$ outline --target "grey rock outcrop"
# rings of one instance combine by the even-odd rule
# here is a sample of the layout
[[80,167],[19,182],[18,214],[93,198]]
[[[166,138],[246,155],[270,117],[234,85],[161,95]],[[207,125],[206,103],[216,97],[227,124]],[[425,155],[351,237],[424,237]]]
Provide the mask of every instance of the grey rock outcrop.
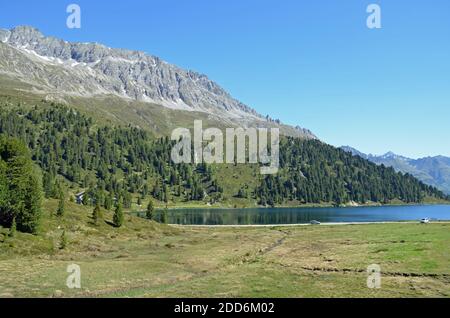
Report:
[[[33,86],[35,90],[47,92],[53,94],[81,96],[86,97],[112,94],[124,98],[139,101],[155,103],[170,108],[191,111],[199,111],[229,119],[235,119],[241,122],[249,122],[253,121],[264,122],[265,118],[260,115],[253,109],[237,100],[205,75],[169,64],[157,57],[142,52],[122,49],[113,49],[97,43],[73,43],[44,35],[36,29],[28,26],[20,26],[10,30],[0,29],[0,73],[14,77]],[[298,135],[310,138],[316,138],[308,129],[289,127]]]

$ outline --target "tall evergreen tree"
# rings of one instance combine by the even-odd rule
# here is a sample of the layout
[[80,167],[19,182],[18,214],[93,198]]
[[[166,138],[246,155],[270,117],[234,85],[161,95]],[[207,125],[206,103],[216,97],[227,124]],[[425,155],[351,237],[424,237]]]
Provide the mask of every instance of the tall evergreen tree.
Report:
[[99,224],[98,223],[98,220],[102,217],[101,215],[101,211],[99,203],[98,202],[93,210],[92,218],[95,225]]
[[63,193],[61,193],[60,196],[58,204],[58,206],[56,214],[57,216],[62,217],[64,215],[65,211],[65,197]]
[[8,227],[12,226],[11,225],[14,218],[19,231],[31,233],[36,233],[38,229],[41,213],[42,185],[42,177],[33,165],[29,151],[23,143],[16,139],[10,138],[3,135],[0,138],[0,224]]
[[154,206],[153,201],[154,200],[150,199],[147,207],[146,214],[146,218],[150,220],[153,220],[154,216]]
[[120,201],[117,206],[113,217],[113,222],[114,226],[119,227],[120,227],[123,225],[124,219],[123,209],[122,202]]
[[67,238],[65,230],[64,229],[60,237],[59,248],[60,249],[62,250],[66,248],[67,246]]
[[14,217],[8,234],[9,237],[14,237],[16,233],[16,226],[17,228],[16,222]]
[[111,191],[105,198],[104,203],[104,208],[107,210],[111,210],[113,203],[113,199]]
[[161,217],[161,223],[166,224],[167,224],[168,220],[168,211],[167,204],[166,206],[162,212]]

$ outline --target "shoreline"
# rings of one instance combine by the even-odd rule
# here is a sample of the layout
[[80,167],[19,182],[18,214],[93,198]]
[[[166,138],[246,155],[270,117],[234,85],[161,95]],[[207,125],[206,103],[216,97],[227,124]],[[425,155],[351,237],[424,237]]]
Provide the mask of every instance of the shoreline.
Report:
[[[420,221],[376,221],[372,222],[332,222],[317,224],[304,223],[288,224],[263,224],[225,225],[201,225],[185,224],[187,225],[179,224],[168,224],[169,226],[185,228],[189,227],[192,228],[258,228],[271,227],[269,228],[278,227],[289,227],[312,226],[328,226],[351,225],[366,225],[389,224],[421,224]],[[438,220],[436,221],[432,221],[427,224],[450,224],[450,220]]]
[[[179,206],[167,207],[168,211],[183,210],[192,210],[196,209],[209,210],[237,210],[260,209],[310,209],[333,208],[343,209],[350,208],[365,208],[388,207],[398,207],[421,206],[450,206],[450,202],[431,202],[429,203],[421,203],[407,204],[409,203],[399,204],[394,203],[388,204],[367,204],[353,205],[335,206],[331,204],[326,204],[289,206],[284,205],[282,206],[266,207],[262,206],[246,207],[232,207],[210,206]],[[154,210],[164,210],[165,207],[156,206]],[[138,213],[145,212],[145,209],[140,211],[128,211],[131,213]]]

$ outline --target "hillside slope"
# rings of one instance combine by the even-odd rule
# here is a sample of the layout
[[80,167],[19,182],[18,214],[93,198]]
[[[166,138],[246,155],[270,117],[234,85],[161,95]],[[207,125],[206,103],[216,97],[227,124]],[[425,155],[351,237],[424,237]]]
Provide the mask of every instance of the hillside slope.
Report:
[[369,154],[369,155],[362,153],[351,147],[340,147],[346,151],[371,161],[379,165],[383,164],[384,166],[392,167],[397,171],[411,174],[423,182],[433,186],[450,195],[450,158],[442,156],[428,157],[413,159],[402,156],[389,152],[383,155],[379,156]]
[[156,139],[145,130],[131,126],[123,126],[96,120],[70,108],[52,103],[40,102],[39,106],[23,102],[17,105],[6,97],[1,105],[0,132],[23,140],[32,151],[33,159],[43,170],[44,187],[47,197],[53,197],[60,187],[69,189],[72,194],[84,190],[91,203],[98,200],[105,202],[112,197],[123,197],[125,208],[131,208],[136,204],[145,203],[151,195],[162,205],[208,204],[222,206],[240,206],[302,204],[341,204],[352,200],[362,204],[369,202],[388,203],[395,200],[411,203],[418,203],[429,197],[445,199],[444,195],[434,188],[427,186],[410,176],[405,176],[390,169],[384,168],[316,140],[283,137],[280,146],[280,171],[276,176],[264,177],[259,173],[258,164],[215,164],[211,165],[175,164],[169,159],[173,143],[167,137]]

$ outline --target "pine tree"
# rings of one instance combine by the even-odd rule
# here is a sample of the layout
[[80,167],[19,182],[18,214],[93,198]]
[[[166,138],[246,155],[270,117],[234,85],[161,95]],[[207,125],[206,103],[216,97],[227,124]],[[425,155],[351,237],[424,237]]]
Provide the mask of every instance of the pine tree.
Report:
[[51,197],[53,192],[53,188],[54,182],[51,174],[47,172],[45,172],[43,178],[43,186],[46,199]]
[[169,190],[167,185],[164,185],[163,190],[163,201],[166,203],[168,203],[169,199]]
[[166,206],[162,212],[161,217],[161,223],[166,224],[167,224],[168,220],[168,211],[167,204]]
[[64,249],[67,247],[67,238],[66,234],[64,229],[61,235],[59,245],[59,249],[63,250]]
[[107,210],[111,210],[113,203],[113,198],[111,192],[109,192],[108,196],[105,197],[104,206],[105,209]]
[[17,230],[24,232],[37,234],[41,213],[42,185],[42,177],[39,172],[34,168],[30,153],[23,142],[3,135],[0,138],[0,224],[6,226],[10,227],[14,217],[16,222]]
[[97,203],[93,211],[92,217],[95,225],[99,224],[98,223],[98,220],[102,217],[101,215],[101,211],[99,203]]
[[64,215],[65,211],[65,198],[63,194],[61,192],[59,202],[58,201],[58,206],[56,214],[58,217],[62,217]]
[[16,232],[16,221],[14,216],[11,226],[11,227],[9,231],[8,236],[12,238],[13,237],[15,236]]
[[15,217],[12,213],[8,213],[7,209],[9,205],[9,188],[8,179],[7,174],[8,176],[8,169],[7,164],[4,160],[0,160],[0,225],[9,226],[11,221]]
[[120,227],[123,225],[124,217],[123,211],[122,202],[119,202],[116,208],[113,218],[113,222],[114,226],[119,227]]
[[146,214],[146,218],[150,220],[153,220],[154,216],[154,207],[152,199],[150,199],[147,207]]

